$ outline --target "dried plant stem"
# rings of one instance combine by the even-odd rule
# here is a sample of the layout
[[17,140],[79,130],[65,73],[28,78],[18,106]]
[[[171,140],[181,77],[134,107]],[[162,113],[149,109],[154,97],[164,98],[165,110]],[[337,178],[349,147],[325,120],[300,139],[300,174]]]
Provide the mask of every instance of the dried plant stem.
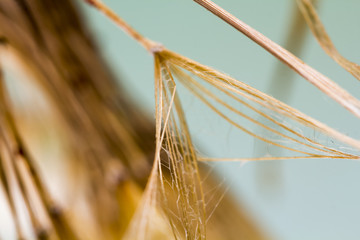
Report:
[[348,60],[339,53],[326,31],[326,30],[319,17],[312,2],[308,0],[297,0],[298,6],[315,38],[316,38],[320,45],[327,54],[341,66],[350,73],[357,79],[360,80],[360,66],[357,64]]
[[36,210],[31,200],[30,191],[34,189],[30,189],[25,185],[28,184],[27,180],[23,174],[26,172],[20,172],[19,165],[22,160],[20,157],[11,156],[11,160],[16,177],[18,180],[19,188],[26,207],[27,211],[29,214],[30,221],[30,225],[35,232],[35,236],[39,239],[48,239],[48,234],[46,230],[43,226],[41,226],[40,222],[37,217]]
[[[328,156],[314,155],[312,156],[302,156],[272,157],[268,157],[248,158],[216,158],[204,157],[198,158],[199,161],[208,162],[222,162],[220,161],[229,162],[237,162],[256,161],[265,161],[280,160],[284,160],[303,159],[349,159],[349,157],[347,156]],[[360,157],[356,156],[351,157],[355,160],[360,159]]]
[[347,109],[356,116],[360,118],[360,101],[351,95],[331,80],[306,64],[294,55],[289,52],[260,33],[235,17],[228,12],[209,0],[193,0],[196,2],[241,32],[266,50],[299,74],[307,80]]
[[121,27],[123,31],[133,38],[143,46],[147,51],[152,52],[157,51],[157,50],[160,46],[161,45],[148,39],[143,36],[138,32],[134,29],[122,19],[118,16],[109,8],[101,2],[97,0],[84,0],[95,7],[112,20],[120,27]]
[[[23,239],[24,234],[22,228],[21,228],[17,210],[15,204],[15,199],[12,188],[12,184],[10,183],[11,179],[9,171],[8,172],[9,165],[3,158],[0,153],[0,183],[2,188],[4,189],[5,197],[9,205],[10,209],[10,213],[13,219],[14,224],[17,238],[19,239]],[[0,147],[1,149],[4,148],[3,143]]]
[[[3,141],[4,149],[7,152],[9,168],[13,173],[26,207],[28,210],[29,216],[37,237],[47,238],[47,231],[41,227],[39,223],[35,218],[30,202],[29,191],[36,191],[39,197],[41,206],[45,211],[50,220],[50,224],[54,227],[54,231],[56,235],[70,239],[77,239],[71,229],[60,208],[54,203],[39,174],[36,164],[31,155],[28,151],[19,132],[9,103],[9,99],[2,79],[0,79],[0,111],[1,115],[0,130],[0,139]],[[24,179],[24,176],[25,171],[29,180],[31,178],[33,187],[29,190]],[[20,162],[23,166],[24,171],[20,174]]]

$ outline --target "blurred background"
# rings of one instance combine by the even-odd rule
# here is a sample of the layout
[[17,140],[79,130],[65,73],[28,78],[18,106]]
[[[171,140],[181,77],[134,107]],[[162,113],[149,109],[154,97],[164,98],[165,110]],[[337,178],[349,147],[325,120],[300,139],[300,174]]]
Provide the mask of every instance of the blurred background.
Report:
[[[358,161],[344,160],[299,160],[250,162],[242,163],[218,163],[210,165],[218,173],[223,182],[238,200],[257,225],[273,239],[287,240],[314,239],[360,239],[360,191],[358,185],[360,181],[360,165]],[[166,0],[137,1],[131,0],[111,1],[103,1],[132,26],[145,36],[164,45],[169,49],[228,74],[233,77],[277,98],[336,129],[356,139],[360,138],[359,120],[302,78],[288,71],[271,55],[244,36],[202,8],[192,1]],[[121,84],[135,102],[154,119],[154,97],[153,60],[150,54],[96,10],[79,1],[79,5],[104,57],[111,67],[112,72],[123,80]],[[184,103],[184,107],[192,135],[197,146],[202,152],[214,157],[257,157],[267,155],[276,155],[276,150],[241,134],[237,134],[233,129],[200,106],[192,96],[179,87],[178,91]],[[285,46],[297,12],[295,1],[287,0],[268,1],[264,0],[223,0],[216,2],[237,17],[280,45]],[[355,0],[342,1],[328,0],[318,2],[318,11],[327,31],[341,54],[355,62],[360,63],[360,28],[359,1]],[[307,27],[303,33],[295,37],[300,47],[295,50],[302,60],[336,82],[355,96],[360,98],[360,83],[325,54]],[[27,102],[35,97],[30,88],[20,93],[15,83],[10,83],[12,94],[25,108],[31,109]],[[0,206],[2,229],[6,225],[6,216]],[[42,99],[36,100],[41,105]],[[50,167],[57,168],[49,162]],[[295,32],[303,32],[296,28]]]

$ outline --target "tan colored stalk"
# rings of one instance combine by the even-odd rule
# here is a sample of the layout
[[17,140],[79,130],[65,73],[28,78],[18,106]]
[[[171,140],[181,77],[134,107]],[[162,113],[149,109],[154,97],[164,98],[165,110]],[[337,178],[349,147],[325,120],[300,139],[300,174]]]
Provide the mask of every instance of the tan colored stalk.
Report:
[[[16,237],[19,239],[23,239],[24,234],[23,231],[22,226],[21,228],[19,217],[21,213],[20,214],[17,208],[16,209],[15,201],[16,199],[14,195],[14,174],[11,168],[11,166],[8,162],[8,159],[6,159],[2,156],[5,151],[5,148],[4,143],[0,142],[0,183],[2,186],[4,190],[5,199],[6,199],[10,208],[10,212],[12,219],[14,223]],[[0,133],[1,135],[1,130]]]
[[159,44],[148,39],[143,36],[133,28],[126,22],[118,16],[109,8],[104,4],[101,2],[97,0],[84,0],[95,7],[117,24],[121,29],[139,43],[148,51],[151,52],[157,51],[157,50],[162,47]]
[[307,0],[297,0],[298,5],[307,23],[316,39],[325,52],[335,61],[346,70],[353,75],[356,79],[360,80],[360,66],[357,64],[348,60],[339,53],[326,31],[324,26],[321,21],[320,18],[316,12],[316,10],[311,1]]
[[324,156],[318,155],[320,156],[313,155],[315,156],[297,156],[277,157],[268,157],[248,158],[218,158],[202,157],[198,159],[199,161],[208,162],[222,162],[220,161],[229,162],[238,162],[257,161],[263,161],[282,160],[301,159],[356,159],[356,160],[360,159],[360,157],[358,156],[354,156],[350,158],[346,156]]
[[299,74],[322,91],[356,116],[360,118],[360,101],[351,95],[331,80],[306,64],[301,60],[257,31],[235,17],[225,10],[209,0],[193,0],[223,20],[248,37],[266,50]]
[[[44,227],[39,225],[33,218],[32,208],[34,205],[30,207],[30,202],[29,192],[31,192],[39,197],[39,201],[38,206],[46,213],[46,217],[54,228],[54,232],[57,236],[69,239],[77,239],[69,224],[64,216],[60,207],[54,203],[44,183],[39,174],[39,171],[29,152],[28,152],[18,131],[8,100],[7,92],[4,87],[4,82],[0,81],[0,106],[1,120],[0,124],[1,128],[0,134],[0,138],[4,143],[4,148],[6,152],[10,168],[18,185],[26,207],[28,207],[31,220],[34,224],[34,229],[38,237],[48,237]],[[32,188],[28,188],[29,182],[25,183],[24,181],[25,177],[32,180],[31,184]],[[19,170],[20,164],[22,164],[23,171]]]

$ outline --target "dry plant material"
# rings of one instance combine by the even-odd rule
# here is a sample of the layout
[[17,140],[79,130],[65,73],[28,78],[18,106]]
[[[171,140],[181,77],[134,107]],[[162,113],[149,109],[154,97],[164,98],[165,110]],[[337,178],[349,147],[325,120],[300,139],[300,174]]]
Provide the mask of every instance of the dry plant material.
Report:
[[[169,63],[173,64],[172,69],[179,80],[197,96],[206,105],[232,125],[242,131],[252,136],[275,146],[280,147],[295,153],[304,154],[310,157],[322,157],[359,158],[351,154],[341,152],[325,146],[305,136],[278,120],[275,116],[280,115],[300,124],[305,127],[309,127],[334,138],[342,142],[355,148],[360,149],[360,142],[342,134],[334,130],[289,106],[243,83],[213,69],[198,63],[168,50],[164,50],[158,53],[168,60]],[[290,135],[286,135],[244,114],[226,101],[222,100],[215,94],[208,90],[199,83],[178,68],[180,67],[195,75],[227,95],[230,98],[252,110],[260,116],[270,121],[275,124],[280,128],[286,131]],[[294,143],[296,147],[291,147],[257,135],[249,130],[245,127],[241,126],[210,102],[210,99],[232,112],[265,129],[285,139]],[[274,113],[274,115],[259,107],[260,106]],[[310,153],[314,150],[319,153]]]
[[[360,142],[341,133],[281,102],[249,86],[222,73],[171,51],[143,37],[133,29],[129,29],[128,25],[121,25],[124,21],[102,3],[95,0],[89,2],[112,19],[117,24],[154,55],[155,69],[156,125],[156,149],[153,167],[141,204],[135,216],[127,234],[128,239],[142,239],[149,235],[151,239],[158,234],[166,234],[170,228],[175,239],[206,239],[206,220],[211,214],[204,209],[206,205],[198,168],[198,161],[212,161],[233,160],[237,161],[250,160],[263,160],[305,158],[320,158],[359,159],[358,155],[345,150],[339,150],[305,136],[280,120],[282,117],[294,122],[302,127],[324,134],[356,149],[360,150]],[[255,159],[246,158],[236,159],[215,159],[207,157],[199,157],[191,140],[191,135],[186,123],[185,115],[176,92],[176,81],[181,83],[209,108],[233,126],[251,136],[295,154],[294,156],[280,157],[266,157]],[[280,137],[280,141],[265,138],[254,133],[245,126],[241,125],[222,109],[226,110]],[[249,116],[238,109],[239,103],[284,131],[284,133],[272,128]],[[161,233],[154,231],[154,226],[151,222],[152,214],[167,217],[160,222],[165,224]],[[228,101],[224,100],[204,86],[209,86],[234,101],[235,105],[231,105]],[[194,77],[200,78],[202,82],[197,81]],[[164,176],[170,175],[170,179]]]
[[7,199],[10,206],[12,215],[14,219],[18,239],[24,238],[23,228],[19,225],[19,218],[23,213],[17,212],[16,204],[15,189],[19,189],[21,201],[25,204],[30,220],[32,228],[37,239],[47,239],[51,237],[55,237],[72,240],[77,238],[63,214],[61,209],[53,202],[48,191],[44,185],[35,162],[30,155],[18,130],[12,114],[5,88],[3,79],[0,78],[0,141],[1,145],[0,154],[0,165],[1,181],[4,187]]
[[[90,238],[118,239],[124,232],[132,216],[133,212],[129,206],[134,203],[130,202],[128,207],[120,204],[124,196],[130,195],[128,200],[135,199],[138,194],[136,190],[129,190],[129,186],[135,185],[138,189],[145,185],[150,170],[153,153],[154,129],[151,122],[134,107],[120,90],[115,80],[108,71],[92,42],[88,39],[86,31],[82,25],[71,1],[52,2],[44,1],[6,1],[0,1],[0,35],[6,39],[7,45],[1,48],[2,53],[6,53],[10,56],[16,56],[19,65],[23,64],[28,72],[34,76],[34,80],[50,101],[64,127],[68,140],[68,148],[71,152],[71,161],[64,160],[70,167],[81,169],[80,176],[85,176],[86,180],[81,189],[81,195],[91,213],[89,218],[94,219],[96,223],[90,228],[96,233]],[[55,217],[63,217],[63,209],[50,207]],[[83,224],[75,230],[82,237],[88,231]],[[77,224],[71,221],[71,224],[60,224],[59,227],[73,226]],[[63,239],[73,239],[65,236],[59,236]],[[38,170],[29,171],[40,175]],[[77,177],[74,185],[79,187]],[[67,233],[59,230],[57,235]],[[48,224],[49,232],[54,228]],[[124,217],[124,211],[129,218]],[[43,184],[43,179],[38,181]],[[5,62],[11,58],[5,58]]]
[[[197,157],[189,135],[182,134],[187,128],[179,101],[175,98],[174,91],[165,96],[166,92],[176,87],[164,83],[160,101],[163,106],[157,110],[157,140],[155,164],[148,180],[155,149],[155,141],[153,123],[136,108],[119,89],[115,80],[107,70],[75,11],[71,1],[22,0],[16,1],[6,0],[0,2],[0,36],[2,54],[6,54],[2,65],[13,59],[33,77],[25,80],[33,81],[40,88],[51,104],[61,122],[60,126],[53,126],[63,129],[68,141],[69,159],[64,159],[64,163],[68,164],[70,169],[80,169],[74,177],[74,189],[87,210],[84,218],[76,205],[59,206],[52,201],[44,186],[46,182],[38,168],[33,167],[32,159],[24,147],[18,152],[11,149],[26,145],[27,137],[18,129],[23,119],[16,119],[12,111],[15,106],[5,105],[5,100],[1,99],[1,129],[5,137],[1,138],[0,180],[14,220],[18,238],[26,237],[23,232],[25,227],[19,224],[18,215],[29,214],[29,225],[33,231],[31,238],[42,239],[119,239],[124,237],[125,232],[129,239],[143,238],[164,239],[173,236],[205,239],[205,213],[199,177],[207,168],[197,168]],[[265,239],[252,223],[230,199],[225,193],[220,197],[226,200],[228,210],[242,227],[231,227],[232,231],[222,234],[225,239],[233,239],[242,234],[249,239]],[[162,49],[159,45],[143,38],[113,13],[112,17],[149,51],[154,52]],[[13,189],[17,189],[22,194],[21,200],[26,207],[25,212],[19,212],[12,193]],[[145,211],[139,211],[142,217],[133,216],[142,195],[144,200],[140,206],[144,206]],[[212,188],[208,181],[217,182],[213,175],[204,180],[207,188]],[[6,136],[18,136],[11,142],[11,148],[6,148],[8,140]],[[166,73],[164,61],[158,57],[161,66],[161,75]],[[171,217],[171,227],[164,217],[164,212]],[[135,228],[127,227],[133,217]],[[153,230],[150,235],[146,227],[150,224]],[[217,225],[212,226],[226,228],[219,220]],[[176,184],[178,190],[172,191],[171,184]],[[139,236],[133,237],[131,229],[134,229]],[[182,206],[175,204],[180,196]],[[159,152],[166,157],[160,162]],[[33,202],[38,202],[39,207],[33,208]],[[172,121],[167,124],[167,120],[162,122],[163,117]],[[170,107],[174,101],[175,107],[172,111]],[[148,187],[143,191],[147,181]]]
[[[164,59],[159,55],[155,55],[155,85],[156,90],[155,94],[156,102],[156,148],[154,165],[147,189],[148,193],[144,198],[145,204],[140,212],[146,212],[151,211],[147,208],[155,208],[160,201],[162,211],[166,214],[175,239],[205,239],[205,207],[200,180],[196,153],[192,143],[180,101],[176,94],[176,85],[168,66],[164,63]],[[132,231],[137,234],[127,238],[131,239],[147,239],[151,234],[147,232],[148,224],[152,221],[149,214],[140,214],[141,218],[135,220],[136,230]],[[161,194],[159,198],[153,200],[154,196],[157,192]],[[165,171],[171,176],[169,179],[165,177]],[[161,150],[165,152],[166,157],[161,156]],[[145,224],[137,224],[137,222],[141,223],[146,220]]]
[[211,1],[209,0],[193,0],[223,20],[248,37],[266,50],[299,74],[330,97],[332,98],[356,116],[360,118],[360,101],[354,97],[331,80],[306,64],[298,58],[254,29],[238,19]]
[[[85,187],[82,193],[93,220],[94,236],[86,235],[88,221],[84,224],[85,219],[69,219],[65,211],[53,202],[37,169],[13,116],[2,78],[0,82],[0,182],[14,220],[18,239],[24,237],[23,228],[19,222],[19,213],[15,203],[13,189],[18,189],[30,220],[30,224],[37,239],[162,239],[237,239],[240,235],[247,239],[266,239],[248,220],[235,210],[231,213],[241,217],[241,221],[233,221],[247,227],[232,227],[232,231],[221,233],[222,229],[227,229],[227,223],[220,221],[221,215],[216,210],[222,198],[227,205],[227,213],[236,208],[219,186],[217,190],[218,202],[207,194],[217,180],[205,177],[206,168],[200,166],[200,161],[229,161],[312,158],[358,159],[359,142],[336,131],[277,100],[249,86],[222,73],[171,51],[157,43],[143,37],[101,2],[96,0],[86,0],[110,18],[154,56],[155,72],[156,125],[154,132],[151,122],[136,111],[118,90],[114,80],[105,67],[69,1],[53,2],[44,1],[6,0],[0,3],[0,33],[7,46],[1,50],[18,57],[36,78],[37,83],[51,101],[62,120],[71,143],[74,147],[70,148],[76,162],[69,162],[70,166],[80,166],[85,177]],[[181,83],[206,106],[230,125],[243,132],[268,144],[284,149],[291,155],[254,158],[216,159],[202,155],[196,150],[177,91],[177,83]],[[330,81],[307,66],[292,66],[304,74],[314,73],[312,82],[353,112],[358,114],[358,102]],[[356,150],[340,150],[297,131],[297,126],[327,135]],[[247,124],[239,123],[240,118],[278,137],[268,138],[254,133]],[[253,113],[255,118],[239,109],[239,105]],[[210,225],[210,217],[218,217],[215,225]],[[67,14],[58,14],[59,8],[66,10]],[[258,118],[274,126],[270,127]],[[331,84],[328,89],[324,85]]]
[[360,80],[360,66],[355,63],[350,61],[341,55],[335,47],[329,36],[326,31],[324,26],[321,21],[311,1],[309,0],[297,0],[298,5],[305,19],[313,34],[317,40],[320,45],[327,54],[341,66],[350,73],[357,79]]

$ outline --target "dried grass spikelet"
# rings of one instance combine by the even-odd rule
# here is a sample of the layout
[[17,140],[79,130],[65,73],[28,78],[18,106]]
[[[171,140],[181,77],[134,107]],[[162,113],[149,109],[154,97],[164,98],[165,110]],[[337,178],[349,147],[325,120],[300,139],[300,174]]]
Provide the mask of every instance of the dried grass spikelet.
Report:
[[[143,37],[102,3],[94,0],[87,1],[103,12],[150,52],[154,55],[155,63],[156,128],[156,152],[152,173],[143,197],[142,204],[134,218],[127,236],[131,239],[142,239],[146,236],[155,237],[158,233],[151,222],[151,214],[166,216],[163,221],[169,225],[162,228],[161,234],[165,234],[171,229],[174,238],[201,239],[206,239],[206,220],[209,214],[206,210],[206,205],[198,170],[197,160],[209,161],[232,160],[236,161],[251,160],[264,160],[306,158],[322,158],[359,159],[359,155],[345,149],[340,150],[305,136],[278,119],[285,118],[290,120],[301,126],[324,134],[334,138],[346,145],[351,146],[355,152],[360,149],[360,142],[341,133],[281,102],[251,87],[220,72],[171,51]],[[191,92],[207,106],[231,125],[251,136],[278,147],[283,148],[296,155],[281,157],[276,156],[253,159],[246,158],[226,159],[216,159],[205,157],[199,158],[191,140],[191,134],[187,127],[185,116],[176,93],[176,81],[180,82]],[[247,128],[238,123],[219,109],[217,105],[280,137],[282,141],[276,141],[257,135]],[[210,86],[235,102],[244,106],[271,123],[284,130],[285,134],[272,128],[245,114],[206,88],[205,84]],[[346,101],[348,99],[342,97],[343,89],[332,93]],[[190,74],[202,80],[203,83],[197,82]],[[162,147],[166,155],[161,154]],[[177,197],[175,202],[173,196]],[[167,173],[170,177],[166,178]]]
[[[176,92],[176,85],[169,68],[165,63],[165,59],[155,53],[156,124],[156,146],[155,159],[152,173],[145,193],[144,206],[140,212],[147,212],[156,207],[160,202],[160,209],[165,213],[175,239],[206,239],[205,222],[205,207],[197,162],[197,157],[193,146],[180,102]],[[140,223],[147,221],[145,224],[136,224],[136,231],[132,231],[137,235],[130,235],[128,239],[149,239],[150,234],[147,229],[151,229],[148,225],[151,221],[152,216],[148,214],[142,214],[135,221]],[[156,196],[156,192],[160,193],[157,201],[153,200]],[[164,154],[160,153],[164,150]]]
[[348,60],[339,53],[326,31],[324,26],[321,21],[311,1],[309,0],[297,0],[298,5],[305,19],[313,34],[325,52],[335,61],[346,70],[353,75],[356,79],[360,80],[360,66],[357,64]]
[[[304,158],[322,158],[359,159],[359,156],[348,152],[331,148],[305,136],[274,118],[273,115],[280,115],[293,120],[301,125],[322,132],[356,148],[360,149],[359,142],[344,135],[251,87],[221,73],[168,50],[162,49],[154,53],[155,61],[155,86],[157,103],[156,107],[157,135],[157,146],[153,169],[141,207],[129,230],[128,239],[145,239],[144,236],[158,236],[158,229],[154,227],[151,221],[151,216],[161,214],[165,215],[175,239],[207,239],[205,229],[207,220],[211,215],[206,210],[206,200],[203,195],[203,191],[199,175],[197,161],[225,161],[268,160]],[[180,82],[217,114],[237,128],[254,137],[273,145],[287,150],[296,154],[295,156],[277,157],[222,159],[216,159],[204,157],[199,158],[194,146],[191,141],[190,133],[186,125],[185,116],[176,93],[176,79]],[[286,134],[279,132],[244,114],[218,97],[183,71],[186,70],[192,73],[243,105],[285,130]],[[214,104],[210,103],[209,99],[212,99],[236,114],[287,140],[285,141],[273,141],[254,134],[248,129],[221,112]],[[274,112],[270,115],[260,108],[255,107],[253,103]],[[161,145],[166,156],[161,155]]]
[[[231,207],[230,201],[220,189],[219,199],[215,203],[209,204],[212,198],[205,198],[203,191],[214,187],[215,183],[208,180],[201,175],[204,169],[198,167],[198,154],[192,142],[191,137],[176,89],[175,77],[178,73],[170,62],[168,56],[162,53],[167,50],[159,48],[159,52],[154,52],[155,66],[156,126],[156,148],[154,164],[143,198],[142,203],[136,213],[124,239],[157,239],[161,238],[172,239],[261,239],[265,238],[249,224],[243,225],[250,222],[240,213],[235,214],[235,221],[225,224],[219,221],[221,214],[217,213],[215,220],[216,225],[212,224],[210,232],[206,229],[209,221],[221,200],[226,199],[226,203]],[[232,208],[230,212],[224,206],[222,210],[232,215],[237,208]],[[231,225],[235,223],[240,224],[236,227],[244,231],[233,230]],[[233,231],[221,233],[227,228]],[[228,219],[234,219],[230,215]],[[243,229],[246,225],[247,229]]]

